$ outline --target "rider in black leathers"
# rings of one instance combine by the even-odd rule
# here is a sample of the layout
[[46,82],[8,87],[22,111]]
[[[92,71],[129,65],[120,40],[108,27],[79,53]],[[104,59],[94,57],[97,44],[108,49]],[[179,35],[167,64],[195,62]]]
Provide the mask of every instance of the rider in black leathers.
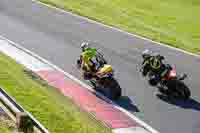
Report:
[[142,72],[143,76],[145,76],[150,72],[151,72],[155,75],[158,80],[159,80],[167,73],[169,68],[167,67],[166,66],[163,62],[164,58],[165,60],[164,56],[158,55],[160,54],[153,53],[148,50],[144,50],[146,51],[143,51],[142,56],[144,60],[143,61],[142,66],[143,70]]

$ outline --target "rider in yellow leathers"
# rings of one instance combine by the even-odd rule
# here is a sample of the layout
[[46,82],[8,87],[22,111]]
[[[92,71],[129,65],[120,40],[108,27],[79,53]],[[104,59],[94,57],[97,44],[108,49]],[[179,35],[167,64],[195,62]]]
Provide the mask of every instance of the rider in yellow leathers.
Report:
[[94,61],[92,60],[94,59],[96,60],[97,51],[96,48],[92,48],[88,46],[90,45],[87,43],[82,43],[81,46],[82,51],[81,55],[82,59],[81,69],[84,71],[83,75],[90,74],[88,75],[93,75],[97,72],[96,67],[96,65]]

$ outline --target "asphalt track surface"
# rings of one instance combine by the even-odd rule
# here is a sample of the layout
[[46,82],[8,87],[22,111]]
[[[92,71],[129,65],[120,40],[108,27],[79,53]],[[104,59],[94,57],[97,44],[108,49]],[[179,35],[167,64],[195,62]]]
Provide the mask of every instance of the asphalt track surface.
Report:
[[[116,72],[116,76],[123,90],[123,97],[118,103],[123,107],[131,112],[162,133],[200,133],[200,58],[185,54],[154,43],[99,25],[74,16],[67,13],[57,11],[28,0],[0,0],[0,35],[1,35],[15,42],[32,51],[55,64],[67,72],[70,73],[80,79],[80,75],[75,66],[75,62],[80,53],[80,43],[87,40],[94,42],[94,46],[101,49],[110,64],[113,65]],[[145,49],[150,49],[161,53],[166,56],[167,62],[176,65],[178,72],[186,72],[189,76],[185,82],[191,90],[192,94],[192,99],[185,103],[178,100],[170,100],[164,97],[160,97],[156,96],[156,88],[150,87],[145,79],[140,75],[138,64],[141,63],[141,52]]]

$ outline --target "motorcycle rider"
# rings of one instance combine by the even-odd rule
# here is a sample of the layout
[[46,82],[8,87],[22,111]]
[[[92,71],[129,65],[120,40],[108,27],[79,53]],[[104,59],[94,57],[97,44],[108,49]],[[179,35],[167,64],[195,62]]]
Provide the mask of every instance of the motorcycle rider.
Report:
[[[96,48],[93,48],[89,47],[89,43],[85,42],[81,44],[82,54],[81,52],[82,61],[81,68],[84,72],[83,74],[84,78],[89,77],[87,76],[92,76],[97,72],[96,68],[97,62],[96,58],[97,54],[97,52]],[[93,60],[94,59],[96,60]]]
[[155,74],[156,78],[158,78],[160,80],[168,71],[168,70],[164,63],[163,62],[164,58],[165,60],[164,56],[160,56],[162,55],[156,53],[152,53],[152,52],[146,49],[146,51],[145,49],[142,53],[143,60],[144,59],[142,64],[143,72],[143,76],[146,76],[150,71],[154,73],[152,74]]

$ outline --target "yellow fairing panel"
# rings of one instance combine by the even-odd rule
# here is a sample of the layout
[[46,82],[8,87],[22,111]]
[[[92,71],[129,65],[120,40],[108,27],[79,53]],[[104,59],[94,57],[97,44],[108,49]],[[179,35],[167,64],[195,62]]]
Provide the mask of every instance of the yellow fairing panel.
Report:
[[104,67],[99,70],[98,74],[99,76],[103,76],[105,74],[110,73],[114,70],[113,69],[111,65],[106,65],[108,64],[104,65]]

